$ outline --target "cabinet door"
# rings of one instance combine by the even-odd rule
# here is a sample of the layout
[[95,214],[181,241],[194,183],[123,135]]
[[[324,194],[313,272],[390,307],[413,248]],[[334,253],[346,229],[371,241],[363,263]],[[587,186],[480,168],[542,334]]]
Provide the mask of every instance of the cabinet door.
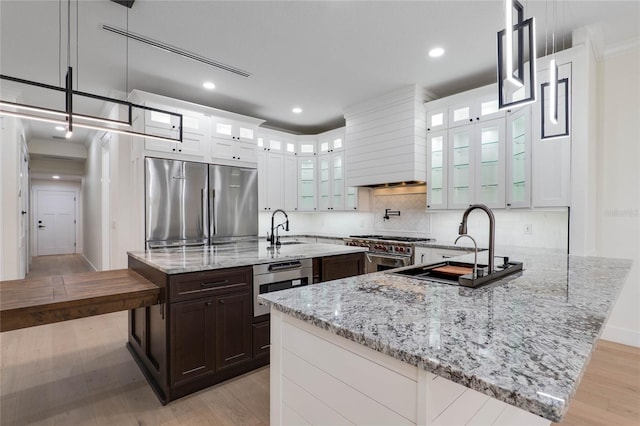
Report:
[[317,209],[317,196],[316,167],[317,163],[315,157],[309,157],[305,158],[298,158],[298,210],[303,211],[313,211]]
[[236,141],[236,151],[235,149],[236,156],[236,160],[244,161],[249,162],[257,162],[256,151],[256,144],[252,143],[240,141]]
[[427,209],[431,210],[447,208],[447,160],[448,156],[447,147],[447,131],[431,132],[427,136]]
[[285,138],[284,143],[284,148],[283,150],[285,155],[290,156],[295,156],[298,154],[297,149],[297,144],[295,140]]
[[179,385],[206,374],[212,374],[215,370],[215,356],[214,352],[215,336],[213,298],[205,298],[192,301],[175,303],[170,305],[171,328],[170,344],[171,358],[171,386]]
[[321,280],[322,282],[364,274],[364,253],[354,253],[351,254],[323,257],[321,261]]
[[517,111],[509,113],[507,117],[506,158],[506,206],[513,208],[530,207],[531,203],[531,105],[522,108]]
[[427,111],[427,131],[438,131],[446,129],[448,121],[447,109],[445,106],[440,108],[435,108]]
[[268,357],[270,353],[270,321],[264,321],[264,322],[253,324],[253,357],[256,358]]
[[203,140],[204,136],[195,134],[187,133],[183,133],[183,143],[174,143],[178,153],[182,153],[182,154],[203,157]]
[[266,160],[267,182],[266,192],[267,198],[267,210],[273,210],[282,208],[284,203],[284,156],[280,153],[276,153],[268,152]]
[[216,370],[220,371],[236,365],[243,362],[251,361],[252,357],[252,299],[251,294],[249,292],[224,296],[215,297],[215,314]]
[[359,191],[357,187],[347,187],[345,192],[346,196],[345,201],[345,210],[358,210],[358,191]]
[[294,156],[289,156],[285,155],[284,160],[284,179],[283,188],[284,192],[283,196],[284,200],[284,210],[288,211],[297,210],[298,195],[297,186],[297,158]]
[[220,159],[235,159],[235,140],[217,137],[211,137],[212,147],[212,151],[211,153],[212,157]]
[[314,140],[302,140],[297,142],[297,152],[299,156],[315,156],[317,153],[316,148],[317,150],[316,141]]
[[[571,174],[571,136],[548,139],[541,139],[541,127],[542,119],[540,110],[541,106],[539,102],[534,105],[532,115],[533,119],[532,160],[532,207],[570,206],[571,190],[570,178]],[[571,62],[558,66],[558,79],[569,78],[569,123],[571,127],[571,106],[572,92]],[[558,125],[549,124],[549,131],[553,132],[558,130],[555,126],[561,126],[565,119],[564,108],[559,108]],[[543,69],[538,72],[538,87],[549,80],[549,71]],[[564,95],[558,97],[562,106],[564,99]],[[545,100],[545,105],[550,105],[549,100]],[[548,123],[549,119],[544,120]]]
[[318,157],[318,170],[319,174],[318,185],[318,206],[320,210],[329,210],[331,206],[331,156],[327,154]]
[[473,146],[472,142],[474,137],[475,126],[469,125],[449,130],[448,139],[449,148],[448,153],[448,207],[452,209],[462,209],[467,207],[473,203],[473,192],[474,164]]
[[422,247],[415,247],[414,252],[414,264],[422,264],[427,263],[431,261],[431,249]]
[[449,106],[448,109],[448,124],[449,128],[467,125],[473,123],[475,114],[474,104],[474,100],[471,98],[465,100]]
[[505,208],[505,140],[504,135],[505,131],[504,126],[505,120],[500,118],[484,122],[480,122],[475,125],[474,145],[476,157],[475,162],[475,196],[472,202],[484,204],[491,208]]
[[345,204],[344,160],[344,154],[339,152],[337,153],[331,153],[331,203],[330,210],[344,210]]

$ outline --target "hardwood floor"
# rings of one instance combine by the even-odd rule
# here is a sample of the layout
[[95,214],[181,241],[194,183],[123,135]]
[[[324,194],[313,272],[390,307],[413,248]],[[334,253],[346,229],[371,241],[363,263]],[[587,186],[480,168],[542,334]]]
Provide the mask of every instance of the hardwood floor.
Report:
[[28,424],[47,425],[187,425],[208,424],[231,425],[269,425],[269,369],[263,368],[163,406],[159,402],[125,347],[127,331],[127,311],[1,333],[0,336],[1,359],[0,396],[0,425],[24,425]]
[[[269,371],[266,367],[162,406],[158,401],[125,346],[127,331],[127,312],[119,312],[88,318],[0,333],[0,425],[8,425],[166,425],[269,425]],[[564,421],[559,425],[635,425],[640,425],[640,349],[600,340]],[[65,259],[55,256],[34,258],[32,273],[50,274],[80,272],[91,269],[80,256]]]
[[33,257],[31,263],[29,272],[26,278],[32,278],[45,277],[55,275],[64,275],[85,272],[91,272],[94,270],[88,262],[79,254],[69,254],[65,255],[61,255],[39,256]]

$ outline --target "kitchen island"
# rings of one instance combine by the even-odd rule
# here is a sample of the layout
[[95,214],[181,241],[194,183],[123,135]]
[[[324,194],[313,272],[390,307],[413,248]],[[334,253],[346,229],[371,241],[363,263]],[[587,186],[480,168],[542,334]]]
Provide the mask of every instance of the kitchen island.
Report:
[[[287,244],[271,249],[266,242],[246,241],[211,246],[161,249],[129,253],[129,268],[159,287],[159,305],[130,310],[127,347],[161,402],[165,403],[265,365],[269,363],[270,311],[256,302],[259,292],[277,290],[284,285],[297,286],[362,274],[364,270],[364,249],[330,244]],[[256,265],[269,271],[263,275],[257,274]]]
[[[264,301],[271,304],[271,424],[291,423],[446,424],[548,424],[562,419],[572,398],[631,265],[627,260],[569,256],[537,250],[506,250],[512,259],[524,262],[524,271],[485,287],[473,289],[424,281],[384,272],[343,279],[305,288],[293,289],[261,296]],[[472,261],[472,255],[465,255],[462,260]]]

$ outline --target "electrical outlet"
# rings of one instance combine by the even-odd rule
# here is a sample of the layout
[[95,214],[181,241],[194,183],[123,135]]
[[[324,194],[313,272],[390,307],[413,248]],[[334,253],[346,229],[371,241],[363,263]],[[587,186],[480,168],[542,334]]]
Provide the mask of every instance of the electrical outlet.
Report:
[[524,228],[524,234],[530,235],[531,233],[532,235],[532,224],[526,224]]

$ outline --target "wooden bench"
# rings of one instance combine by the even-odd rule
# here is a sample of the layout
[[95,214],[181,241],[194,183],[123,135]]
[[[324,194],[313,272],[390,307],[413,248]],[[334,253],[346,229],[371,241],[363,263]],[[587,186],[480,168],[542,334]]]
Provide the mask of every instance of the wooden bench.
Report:
[[158,303],[160,289],[140,275],[128,269],[117,270],[38,278],[7,281],[0,282],[0,332],[80,318],[153,305]]

